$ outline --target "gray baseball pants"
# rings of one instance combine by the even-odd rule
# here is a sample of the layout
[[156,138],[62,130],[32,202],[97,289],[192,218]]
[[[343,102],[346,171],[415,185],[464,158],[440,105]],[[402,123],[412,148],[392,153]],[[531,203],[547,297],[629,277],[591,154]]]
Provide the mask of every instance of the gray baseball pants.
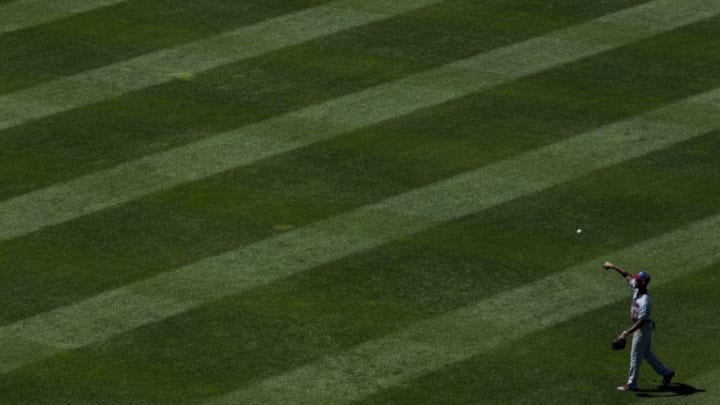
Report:
[[664,376],[671,372],[655,355],[651,350],[651,341],[654,325],[653,321],[648,321],[643,324],[641,328],[635,331],[633,335],[630,362],[630,366],[628,376],[628,385],[632,388],[637,388],[637,384],[639,375],[639,369],[642,361],[646,360],[658,375]]

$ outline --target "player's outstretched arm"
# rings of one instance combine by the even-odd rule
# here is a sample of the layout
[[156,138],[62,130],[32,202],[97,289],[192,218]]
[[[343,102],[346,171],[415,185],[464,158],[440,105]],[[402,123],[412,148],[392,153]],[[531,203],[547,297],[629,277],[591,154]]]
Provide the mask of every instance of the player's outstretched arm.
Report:
[[629,278],[631,277],[629,273],[622,268],[608,261],[604,261],[603,268],[607,270],[611,269],[614,270],[623,277],[625,278]]

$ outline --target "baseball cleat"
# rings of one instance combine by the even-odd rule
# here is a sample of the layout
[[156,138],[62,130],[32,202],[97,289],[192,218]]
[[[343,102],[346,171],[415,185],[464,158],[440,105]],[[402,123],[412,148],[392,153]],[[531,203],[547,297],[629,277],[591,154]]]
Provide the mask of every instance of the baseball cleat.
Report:
[[675,374],[675,372],[674,371],[670,371],[670,372],[664,375],[662,381],[662,386],[664,387],[670,384]]
[[617,390],[622,391],[634,391],[637,389],[633,387],[632,387],[627,384],[623,384],[623,385],[617,387]]

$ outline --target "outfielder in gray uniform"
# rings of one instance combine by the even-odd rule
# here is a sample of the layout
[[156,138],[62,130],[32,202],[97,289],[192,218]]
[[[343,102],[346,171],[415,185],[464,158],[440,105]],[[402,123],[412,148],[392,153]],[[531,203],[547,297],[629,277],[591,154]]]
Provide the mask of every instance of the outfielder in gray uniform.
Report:
[[649,273],[643,272],[632,274],[607,261],[602,265],[606,269],[612,269],[625,278],[633,289],[631,309],[631,316],[633,324],[630,328],[621,332],[619,337],[624,338],[629,334],[633,334],[630,359],[630,365],[627,383],[616,388],[622,391],[637,391],[638,385],[639,370],[642,360],[646,360],[657,374],[662,377],[662,387],[667,386],[674,376],[675,372],[664,365],[651,350],[651,341],[654,324],[651,317],[651,305],[647,287],[650,281]]

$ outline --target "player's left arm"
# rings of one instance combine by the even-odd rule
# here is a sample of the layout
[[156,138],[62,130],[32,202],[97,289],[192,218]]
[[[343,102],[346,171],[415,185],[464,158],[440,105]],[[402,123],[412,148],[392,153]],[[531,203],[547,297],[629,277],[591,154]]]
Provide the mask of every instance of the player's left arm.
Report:
[[640,329],[646,320],[642,319],[639,319],[629,328],[621,332],[619,336],[620,338],[624,338],[628,335],[633,333],[637,330]]

